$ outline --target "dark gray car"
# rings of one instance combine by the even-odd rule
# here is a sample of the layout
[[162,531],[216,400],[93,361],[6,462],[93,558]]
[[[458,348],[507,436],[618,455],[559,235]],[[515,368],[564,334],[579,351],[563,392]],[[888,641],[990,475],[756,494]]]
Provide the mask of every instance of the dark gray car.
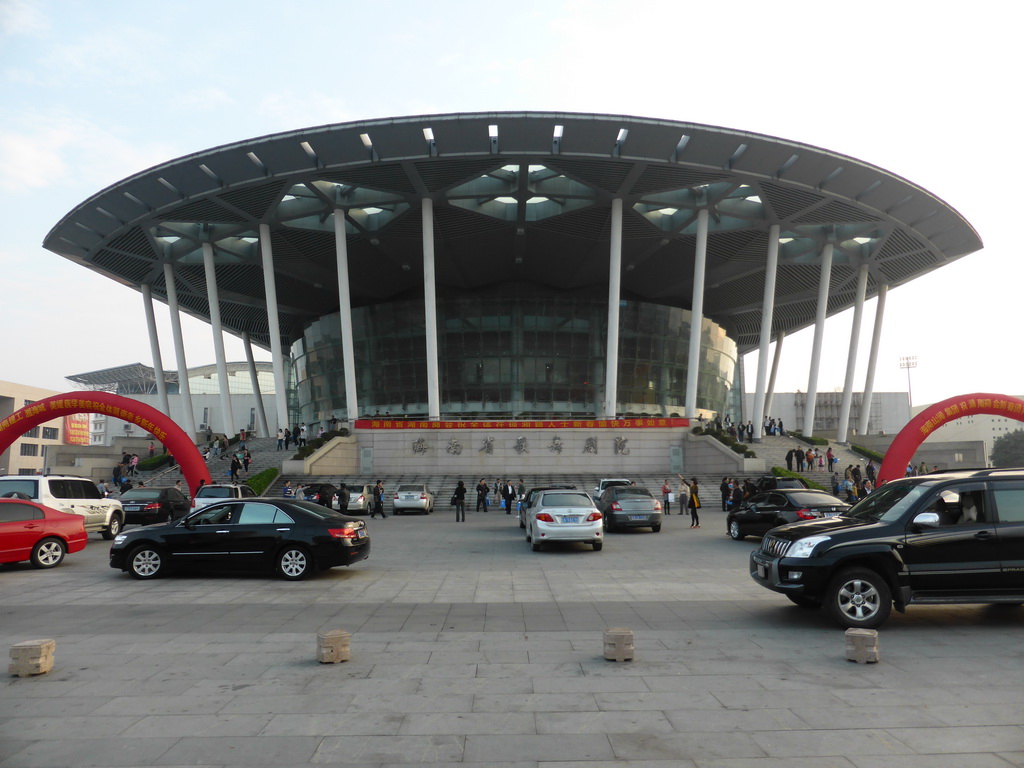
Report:
[[608,487],[597,500],[597,506],[603,517],[606,530],[611,531],[636,527],[650,527],[654,533],[660,532],[662,524],[662,505],[646,488],[631,485]]

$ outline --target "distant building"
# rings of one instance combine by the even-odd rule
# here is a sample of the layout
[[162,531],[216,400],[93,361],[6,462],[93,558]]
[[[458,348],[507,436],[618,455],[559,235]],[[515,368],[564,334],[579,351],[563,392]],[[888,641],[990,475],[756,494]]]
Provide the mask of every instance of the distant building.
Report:
[[[872,394],[869,409],[866,434],[874,436],[883,435],[892,436],[901,430],[911,418],[909,396],[906,392],[877,392]],[[782,420],[787,431],[809,432],[806,422],[807,406],[807,394],[800,391],[773,394],[769,417]],[[816,397],[813,434],[820,437],[834,439],[839,426],[842,392],[819,392]],[[849,424],[856,425],[860,423],[864,407],[862,392],[853,392]],[[754,393],[745,393],[746,413],[753,411]],[[847,440],[853,442],[856,436],[855,430],[851,430]]]
[[[72,383],[94,391],[105,391],[130,397],[162,411],[161,401],[157,389],[154,368],[136,363],[66,377]],[[188,368],[188,374],[193,410],[202,419],[197,426],[200,432],[205,432],[208,427],[218,434],[223,432],[220,426],[222,403],[216,364]],[[231,434],[242,428],[252,433],[256,431],[257,419],[256,399],[247,362],[228,362],[227,368],[231,405],[236,425]],[[89,441],[92,445],[111,446],[118,437],[145,437],[147,433],[136,425],[102,414],[90,414]],[[260,393],[266,409],[271,409],[276,391],[271,362],[256,362],[255,366]],[[178,373],[165,372],[164,376],[168,394],[169,416],[179,424],[184,423]]]
[[[88,442],[88,422],[85,416],[73,417],[61,417],[32,428],[16,440],[7,451],[0,453],[0,474],[35,474],[43,472],[46,467],[48,450],[71,443],[68,441],[77,440],[84,444]],[[59,393],[55,391],[0,380],[0,421],[34,402]]]

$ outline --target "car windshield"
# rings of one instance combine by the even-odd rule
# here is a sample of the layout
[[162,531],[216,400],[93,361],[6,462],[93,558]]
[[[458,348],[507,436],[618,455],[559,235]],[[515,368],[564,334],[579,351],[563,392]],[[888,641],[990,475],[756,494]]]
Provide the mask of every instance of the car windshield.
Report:
[[420,493],[425,490],[425,486],[421,485],[417,485],[403,484],[398,487],[398,492],[413,492]]
[[637,487],[624,487],[620,488],[617,488],[615,492],[616,497],[620,499],[625,499],[629,497],[634,497],[653,498],[650,492],[645,489]]
[[788,494],[789,499],[794,505],[803,506],[837,505],[846,506],[846,503],[835,497],[824,493],[819,492],[817,493],[808,491],[806,492],[794,492]]
[[585,494],[561,493],[545,493],[540,500],[542,506],[549,507],[578,507],[583,508],[592,506],[591,499]]
[[131,489],[121,494],[121,500],[157,500],[160,496],[160,489],[155,489],[142,488],[140,489]]
[[843,517],[849,517],[861,520],[890,522],[898,519],[919,499],[929,490],[925,484],[917,484],[894,482],[883,486],[857,503],[850,509],[843,513]]
[[234,496],[232,488],[224,486],[209,486],[204,486],[198,490],[196,496],[204,498],[233,498]]

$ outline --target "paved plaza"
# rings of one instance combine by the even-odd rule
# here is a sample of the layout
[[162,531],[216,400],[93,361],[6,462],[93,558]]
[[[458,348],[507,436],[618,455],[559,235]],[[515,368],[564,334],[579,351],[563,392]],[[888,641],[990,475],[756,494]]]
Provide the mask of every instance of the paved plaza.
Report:
[[[755,539],[736,543],[725,537],[723,513],[705,508],[699,531],[674,514],[657,535],[643,530],[610,535],[602,553],[572,543],[534,554],[511,515],[470,512],[460,525],[446,508],[428,516],[368,520],[374,547],[369,560],[295,584],[266,576],[205,575],[139,582],[106,566],[108,544],[94,534],[87,549],[50,571],[37,571],[26,564],[0,569],[0,639],[6,645],[43,637],[57,640],[54,671],[41,677],[6,678],[0,691],[0,768],[152,766],[451,766],[502,768],[688,768],[939,768],[1024,766],[1024,609],[986,606],[918,607],[894,616],[880,631],[881,663],[866,666],[847,662],[843,630],[753,583],[745,570]],[[316,663],[316,631],[337,628],[351,632],[351,661],[339,664]],[[636,659],[624,663],[603,660],[602,630],[625,626],[635,633]]]

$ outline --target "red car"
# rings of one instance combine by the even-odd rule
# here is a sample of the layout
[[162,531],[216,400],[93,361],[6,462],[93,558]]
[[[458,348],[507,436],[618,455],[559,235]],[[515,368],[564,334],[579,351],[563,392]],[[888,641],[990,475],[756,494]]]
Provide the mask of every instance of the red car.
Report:
[[85,549],[87,537],[82,516],[62,512],[29,500],[0,498],[0,563],[13,563],[29,560],[36,568],[51,568],[60,564],[68,552],[74,553]]

